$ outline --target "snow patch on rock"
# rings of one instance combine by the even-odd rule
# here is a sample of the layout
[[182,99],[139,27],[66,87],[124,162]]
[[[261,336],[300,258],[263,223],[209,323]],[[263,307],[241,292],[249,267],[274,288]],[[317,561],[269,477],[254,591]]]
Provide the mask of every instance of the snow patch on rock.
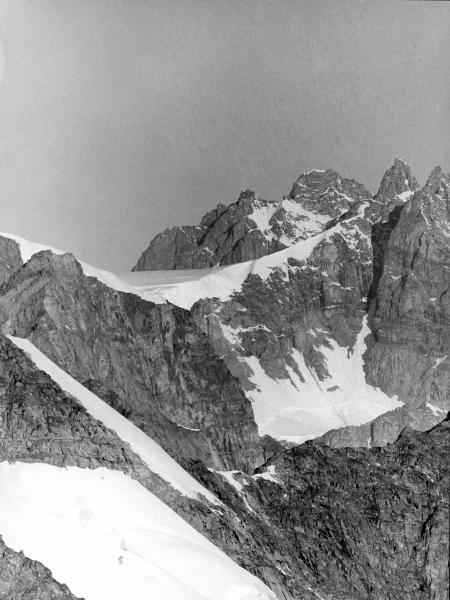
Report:
[[289,379],[274,379],[265,372],[256,356],[242,357],[253,372],[250,380],[256,388],[246,392],[252,404],[260,435],[268,434],[277,439],[300,443],[319,436],[332,429],[350,425],[360,425],[368,422],[380,415],[402,405],[396,396],[390,397],[380,390],[369,385],[365,377],[363,356],[367,348],[365,340],[371,333],[365,318],[363,326],[357,337],[355,345],[351,348],[339,346],[333,339],[329,340],[330,347],[322,346],[318,348],[324,357],[329,376],[322,382],[313,368],[308,367],[302,354],[296,349],[292,349],[291,354],[304,381],[300,378],[295,370],[287,365]]

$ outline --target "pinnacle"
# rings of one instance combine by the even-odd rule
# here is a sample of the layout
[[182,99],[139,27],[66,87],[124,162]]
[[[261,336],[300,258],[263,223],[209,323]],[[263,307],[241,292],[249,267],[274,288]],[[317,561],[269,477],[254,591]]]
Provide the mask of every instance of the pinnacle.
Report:
[[401,158],[399,157],[395,157],[393,165],[395,167],[405,166],[405,167],[409,168],[409,166],[407,162]]
[[392,166],[385,172],[381,181],[377,196],[387,198],[393,198],[397,195],[407,191],[416,191],[419,187],[417,181],[411,173],[410,167],[403,159],[396,157]]

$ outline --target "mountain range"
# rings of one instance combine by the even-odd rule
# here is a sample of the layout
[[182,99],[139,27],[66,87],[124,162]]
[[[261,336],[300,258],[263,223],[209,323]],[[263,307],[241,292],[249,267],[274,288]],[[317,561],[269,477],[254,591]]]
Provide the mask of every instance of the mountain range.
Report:
[[303,173],[281,200],[265,200],[250,190],[242,191],[236,203],[218,205],[195,226],[175,226],[153,238],[130,273],[110,273],[79,261],[73,255],[8,234],[0,233],[0,599],[164,600],[442,600],[448,596],[448,470],[450,386],[450,177],[437,166],[421,188],[403,159],[396,159],[373,196],[363,185],[330,169]]

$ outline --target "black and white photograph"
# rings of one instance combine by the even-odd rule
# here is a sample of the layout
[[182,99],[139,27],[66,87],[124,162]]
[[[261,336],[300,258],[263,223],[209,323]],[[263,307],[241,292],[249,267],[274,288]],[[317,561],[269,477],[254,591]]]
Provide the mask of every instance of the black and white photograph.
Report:
[[450,2],[429,0],[0,0],[0,600],[447,600],[449,596],[450,346]]

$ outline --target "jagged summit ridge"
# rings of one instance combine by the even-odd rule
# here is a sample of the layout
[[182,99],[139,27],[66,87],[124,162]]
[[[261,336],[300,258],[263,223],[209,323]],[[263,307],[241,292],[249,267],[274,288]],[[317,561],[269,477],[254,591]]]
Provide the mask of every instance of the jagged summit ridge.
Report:
[[299,176],[287,197],[279,200],[269,200],[258,197],[252,190],[243,191],[236,202],[227,205],[221,204],[205,215],[198,226],[175,227],[157,235],[142,254],[133,270],[138,271],[146,270],[195,269],[233,264],[259,258],[286,248],[323,231],[329,222],[339,217],[356,203],[370,199],[371,195],[359,182],[341,177],[335,170],[329,169],[310,171]]

